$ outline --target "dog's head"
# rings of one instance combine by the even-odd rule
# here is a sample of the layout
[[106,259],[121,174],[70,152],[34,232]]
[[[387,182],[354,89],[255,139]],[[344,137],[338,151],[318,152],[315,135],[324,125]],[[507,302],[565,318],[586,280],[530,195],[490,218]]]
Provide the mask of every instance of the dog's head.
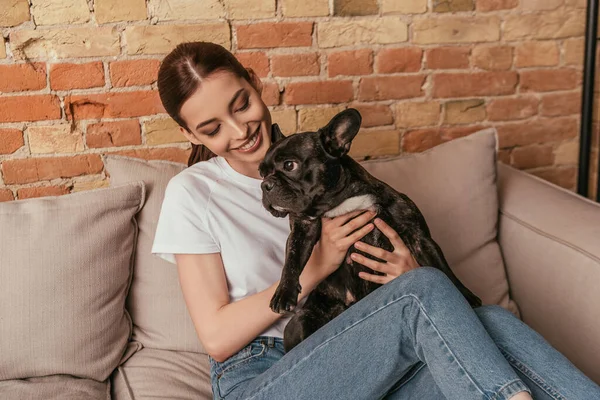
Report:
[[277,217],[284,217],[289,214],[297,216],[315,216],[326,209],[320,210],[320,206],[327,207],[322,202],[323,196],[337,188],[342,171],[342,159],[347,156],[352,141],[358,132],[361,124],[361,116],[357,110],[350,108],[336,114],[327,125],[315,132],[303,132],[285,137],[272,144],[259,167],[259,172],[264,179],[262,185],[264,207],[272,214]]

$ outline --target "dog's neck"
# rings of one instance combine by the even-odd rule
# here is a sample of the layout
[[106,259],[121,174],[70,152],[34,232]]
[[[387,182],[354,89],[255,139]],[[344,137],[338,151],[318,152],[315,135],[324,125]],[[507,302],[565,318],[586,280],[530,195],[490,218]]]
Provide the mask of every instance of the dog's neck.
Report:
[[325,217],[332,218],[357,210],[376,210],[375,196],[369,194],[364,195],[356,196],[347,199],[340,204],[336,207],[328,211],[324,215]]
[[363,168],[354,160],[349,157],[342,161],[342,166],[339,180],[336,185],[337,190],[331,191],[325,194],[328,200],[327,204],[338,204],[334,207],[326,210],[322,215],[331,218],[356,210],[369,209],[376,210],[375,197],[370,190],[364,190],[371,186],[363,181]]

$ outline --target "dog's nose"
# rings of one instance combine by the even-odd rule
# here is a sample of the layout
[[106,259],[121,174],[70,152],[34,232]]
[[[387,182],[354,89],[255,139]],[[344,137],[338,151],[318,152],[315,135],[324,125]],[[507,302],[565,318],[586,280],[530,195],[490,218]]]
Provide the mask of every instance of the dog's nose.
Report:
[[263,190],[267,192],[271,191],[273,189],[274,185],[275,184],[271,181],[263,181],[261,185]]

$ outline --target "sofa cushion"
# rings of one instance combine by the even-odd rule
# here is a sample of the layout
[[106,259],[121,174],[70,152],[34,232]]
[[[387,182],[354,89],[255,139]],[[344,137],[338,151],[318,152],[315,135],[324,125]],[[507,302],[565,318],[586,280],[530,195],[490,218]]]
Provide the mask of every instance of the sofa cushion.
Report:
[[113,400],[127,400],[157,398],[161,399],[202,400],[212,400],[210,377],[210,366],[207,355],[194,352],[163,350],[144,348],[136,353],[122,365],[117,368],[111,377],[111,395]]
[[164,194],[168,181],[179,172],[186,168],[185,164],[159,160],[150,161],[118,155],[106,155],[103,160],[110,179],[110,186],[119,185],[137,180],[143,180],[146,184],[146,202],[137,217],[139,230],[132,287],[127,300],[127,307],[133,319],[133,339],[142,343],[144,347],[205,353],[187,310],[178,279],[177,270],[171,263],[151,254],[151,250]]
[[109,381],[101,382],[91,379],[83,379],[67,375],[48,375],[50,376],[37,377],[25,379],[0,381],[0,393],[5,400],[35,399],[54,400],[75,400],[88,399],[111,400]]
[[397,190],[406,194],[414,201],[425,217],[433,238],[440,246],[450,267],[458,278],[486,304],[498,304],[518,315],[518,308],[510,298],[507,277],[497,238],[498,222],[497,171],[496,165],[497,137],[495,129],[491,128],[441,144],[421,153],[403,155],[389,159],[365,161],[361,164],[372,174]]
[[134,215],[140,210],[144,200],[145,188],[143,182],[134,182],[119,187],[98,189],[59,196],[28,199],[0,203],[0,242],[4,248],[0,255],[0,380],[21,379],[59,374],[105,382],[124,355],[132,329],[131,319],[125,308],[125,300],[131,283],[133,251],[136,245],[137,227]]

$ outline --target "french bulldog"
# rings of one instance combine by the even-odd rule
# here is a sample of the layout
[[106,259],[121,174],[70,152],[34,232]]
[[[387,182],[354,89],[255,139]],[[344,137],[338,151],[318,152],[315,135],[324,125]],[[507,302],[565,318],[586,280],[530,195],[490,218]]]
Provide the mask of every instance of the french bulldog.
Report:
[[[482,301],[460,282],[449,267],[440,247],[432,238],[424,217],[413,201],[407,196],[372,176],[357,162],[348,155],[352,141],[357,134],[361,124],[361,115],[357,110],[350,108],[335,115],[327,125],[315,132],[304,132],[284,137],[274,123],[273,142],[259,166],[259,172],[263,179],[261,186],[263,207],[276,217],[289,217],[291,231],[286,243],[286,254],[280,282],[269,306],[274,312],[285,314],[296,308],[298,295],[301,290],[299,277],[320,237],[321,229],[321,217],[333,217],[355,210],[375,210],[378,216],[397,232],[419,265],[436,267],[448,276],[473,308],[480,306]],[[284,347],[287,352],[322,326],[381,285],[358,277],[359,271],[381,274],[351,260],[350,253],[356,252],[375,260],[382,261],[351,246],[339,268],[320,283],[307,297],[304,304],[296,310],[284,330]],[[393,247],[385,235],[376,227],[360,240],[366,243],[392,252]]]

